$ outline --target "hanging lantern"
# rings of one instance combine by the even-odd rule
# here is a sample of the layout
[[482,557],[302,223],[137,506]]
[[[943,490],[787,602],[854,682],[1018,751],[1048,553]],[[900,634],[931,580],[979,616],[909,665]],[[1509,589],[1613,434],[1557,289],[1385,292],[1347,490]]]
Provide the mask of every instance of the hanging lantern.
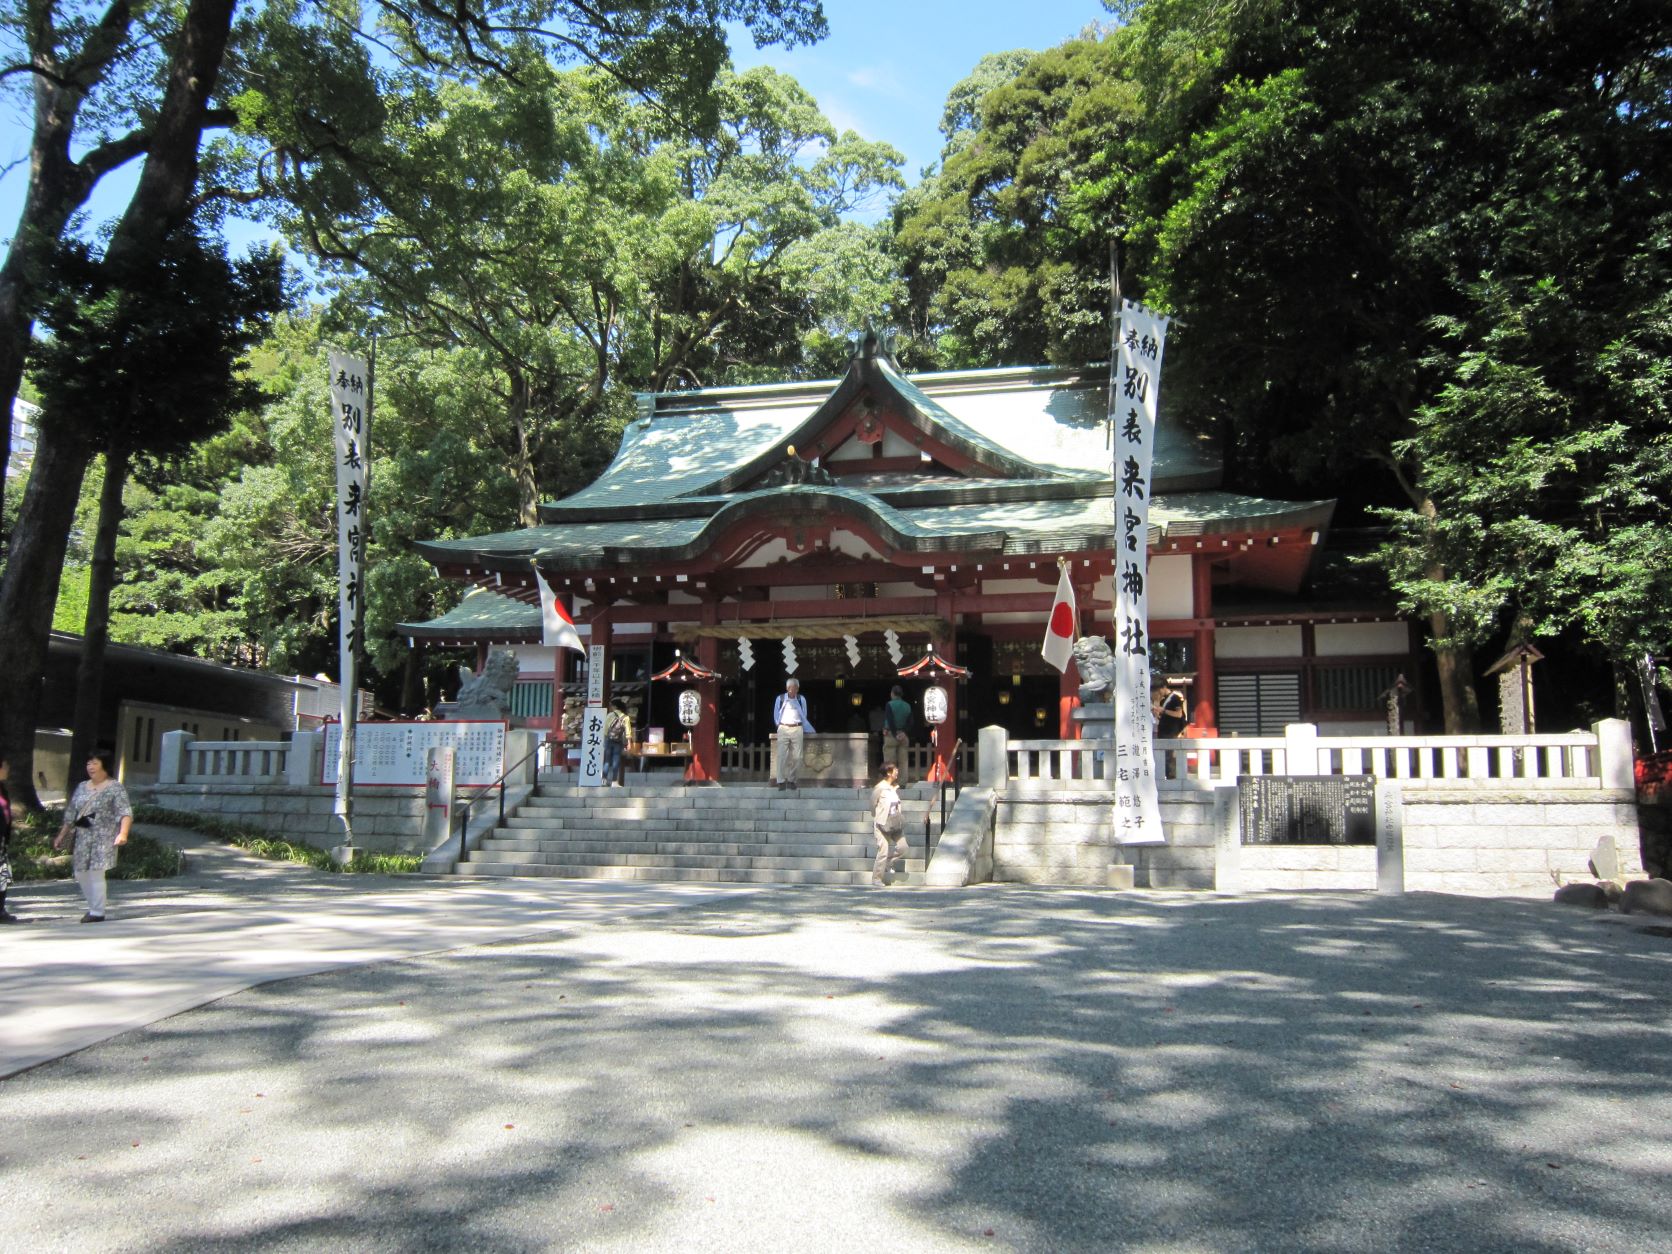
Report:
[[925,721],[931,725],[938,726],[946,721],[948,710],[948,695],[946,689],[937,685],[932,685],[925,690],[923,696],[923,710]]
[[701,700],[699,692],[694,688],[685,688],[680,691],[678,698],[678,714],[681,724],[688,728],[697,726],[701,718]]

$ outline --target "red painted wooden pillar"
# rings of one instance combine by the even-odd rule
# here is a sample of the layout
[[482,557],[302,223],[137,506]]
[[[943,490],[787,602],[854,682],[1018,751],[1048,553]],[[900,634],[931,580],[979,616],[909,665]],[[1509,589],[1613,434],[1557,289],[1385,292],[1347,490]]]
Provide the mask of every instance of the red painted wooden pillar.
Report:
[[[934,681],[945,687],[947,695],[946,721],[933,729],[934,755],[927,778],[931,782],[951,781],[955,771],[954,748],[958,739],[957,722],[958,715],[957,680],[949,676]],[[936,613],[949,625],[945,639],[933,641],[936,651],[949,662],[956,664],[956,597],[949,591],[937,594]]]
[[[691,730],[692,756],[686,771],[685,779],[688,784],[719,782],[720,777],[718,707],[718,694],[720,680],[705,680],[697,686],[701,701],[701,718],[696,727]],[[696,646],[696,663],[710,670],[718,668],[719,640],[712,637],[701,637]],[[703,602],[701,620],[704,626],[714,626],[718,620],[718,603],[711,599]]]
[[1191,721],[1204,731],[1217,732],[1214,653],[1215,647],[1215,632],[1212,623],[1213,607],[1212,602],[1211,559],[1206,553],[1193,556],[1193,615],[1200,624],[1194,634],[1194,648],[1196,656],[1196,678]]
[[1058,739],[1079,739],[1079,725],[1073,718],[1073,711],[1081,705],[1078,694],[1080,681],[1076,663],[1071,659],[1060,676],[1059,685]]

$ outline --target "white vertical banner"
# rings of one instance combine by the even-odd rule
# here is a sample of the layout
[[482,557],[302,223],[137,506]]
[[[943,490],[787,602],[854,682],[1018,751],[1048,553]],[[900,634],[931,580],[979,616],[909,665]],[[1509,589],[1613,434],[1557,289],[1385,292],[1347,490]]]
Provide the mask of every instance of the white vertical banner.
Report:
[[1110,398],[1113,441],[1115,639],[1111,642],[1117,665],[1116,683],[1114,840],[1124,845],[1165,843],[1159,812],[1150,697],[1150,642],[1148,637],[1147,542],[1159,382],[1168,319],[1132,302],[1122,300],[1112,367]]
[[341,736],[334,812],[342,819],[349,842],[352,846],[351,812],[358,670],[364,597],[364,559],[367,537],[366,508],[368,481],[371,374],[366,360],[334,351],[328,353],[335,453],[339,550],[339,678],[341,702]]

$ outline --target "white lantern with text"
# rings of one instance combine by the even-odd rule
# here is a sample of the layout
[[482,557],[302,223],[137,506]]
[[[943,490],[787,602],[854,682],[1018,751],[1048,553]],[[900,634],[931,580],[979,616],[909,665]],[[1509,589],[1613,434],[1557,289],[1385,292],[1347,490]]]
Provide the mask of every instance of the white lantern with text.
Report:
[[684,688],[678,695],[678,714],[681,724],[687,728],[697,726],[701,717],[701,700],[699,692],[694,688]]

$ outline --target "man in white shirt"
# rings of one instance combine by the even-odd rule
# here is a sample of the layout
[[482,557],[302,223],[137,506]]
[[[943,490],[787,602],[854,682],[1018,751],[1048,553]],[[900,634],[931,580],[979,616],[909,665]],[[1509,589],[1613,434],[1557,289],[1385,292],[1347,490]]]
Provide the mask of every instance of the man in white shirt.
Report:
[[777,697],[774,706],[774,715],[778,744],[777,771],[777,788],[795,790],[803,754],[804,734],[814,732],[808,716],[806,701],[799,693],[799,682],[793,677],[787,680],[785,692]]

